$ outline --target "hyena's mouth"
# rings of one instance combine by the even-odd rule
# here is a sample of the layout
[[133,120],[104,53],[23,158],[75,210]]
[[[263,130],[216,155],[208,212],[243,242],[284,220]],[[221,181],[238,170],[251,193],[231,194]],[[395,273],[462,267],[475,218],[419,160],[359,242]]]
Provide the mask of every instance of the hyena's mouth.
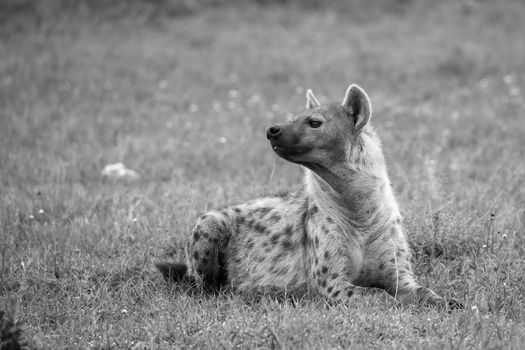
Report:
[[280,156],[283,157],[299,155],[303,154],[308,151],[307,150],[303,148],[293,147],[285,147],[272,145],[273,150]]

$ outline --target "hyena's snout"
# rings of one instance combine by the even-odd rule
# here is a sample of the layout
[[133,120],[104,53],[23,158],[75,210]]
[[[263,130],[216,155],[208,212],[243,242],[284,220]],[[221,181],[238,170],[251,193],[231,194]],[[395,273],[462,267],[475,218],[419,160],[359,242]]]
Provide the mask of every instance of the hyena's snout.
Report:
[[285,124],[276,124],[267,129],[267,137],[271,145],[273,150],[280,156],[287,160],[294,161],[289,158],[293,155],[294,159],[300,154],[304,153],[304,149],[300,144],[300,138],[297,132],[298,131],[291,126],[293,125]]
[[274,125],[270,127],[269,127],[267,131],[267,139],[271,141],[276,140],[281,135],[282,131],[282,127],[279,125]]

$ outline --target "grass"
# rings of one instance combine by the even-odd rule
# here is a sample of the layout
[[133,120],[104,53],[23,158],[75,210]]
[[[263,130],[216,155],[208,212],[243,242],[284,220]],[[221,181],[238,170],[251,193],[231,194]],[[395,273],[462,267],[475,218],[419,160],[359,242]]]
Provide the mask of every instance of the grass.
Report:
[[[525,6],[518,1],[411,2],[386,0],[370,8],[357,1],[350,9],[326,8],[299,10],[299,4],[202,7],[189,16],[166,17],[159,12],[126,11],[125,16],[104,16],[95,11],[64,10],[38,16],[21,8],[0,24],[0,308],[6,309],[12,296],[18,301],[18,321],[33,348],[319,348],[522,349],[525,345],[525,164],[524,46],[523,41]],[[194,296],[175,286],[166,284],[154,269],[154,261],[180,258],[195,218],[204,210],[292,187],[300,181],[301,169],[276,158],[266,143],[265,128],[304,106],[304,90],[311,87],[322,102],[341,99],[347,85],[355,81],[368,91],[374,107],[373,121],[383,141],[391,177],[402,207],[420,281],[440,294],[464,301],[466,310],[448,314],[436,309],[398,308],[383,293],[356,297],[354,304],[328,307],[319,300],[304,300],[295,306],[266,298],[251,304],[238,295]],[[110,181],[99,176],[105,164],[121,161],[141,174],[139,181]]]

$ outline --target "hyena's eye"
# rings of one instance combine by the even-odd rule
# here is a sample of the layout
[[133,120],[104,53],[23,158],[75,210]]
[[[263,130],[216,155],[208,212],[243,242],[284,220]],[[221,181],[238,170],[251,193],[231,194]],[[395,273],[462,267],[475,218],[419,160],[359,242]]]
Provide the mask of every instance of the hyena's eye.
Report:
[[317,120],[309,120],[309,123],[310,127],[315,128],[319,128],[321,126],[322,122]]

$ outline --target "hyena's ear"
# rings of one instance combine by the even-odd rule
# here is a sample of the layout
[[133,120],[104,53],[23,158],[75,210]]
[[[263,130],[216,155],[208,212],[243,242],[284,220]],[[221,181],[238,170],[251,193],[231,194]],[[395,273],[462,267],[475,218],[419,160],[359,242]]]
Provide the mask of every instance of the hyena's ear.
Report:
[[353,83],[348,89],[343,100],[342,105],[354,119],[355,125],[355,130],[359,133],[368,123],[371,117],[371,105],[368,97],[364,90],[358,86]]
[[320,104],[313,94],[312,90],[310,89],[308,89],[306,93],[306,98],[307,100],[306,105],[306,109],[309,109],[314,108],[320,106]]

